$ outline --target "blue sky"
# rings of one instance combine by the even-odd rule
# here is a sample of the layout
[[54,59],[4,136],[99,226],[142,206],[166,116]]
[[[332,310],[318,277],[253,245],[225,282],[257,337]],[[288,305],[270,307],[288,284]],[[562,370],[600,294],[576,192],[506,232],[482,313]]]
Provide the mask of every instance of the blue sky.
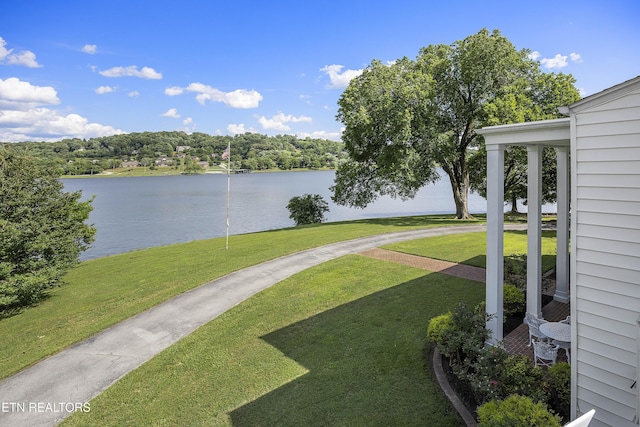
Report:
[[0,141],[51,141],[69,137],[89,138],[123,132],[180,130],[220,135],[254,132],[271,135],[289,134],[339,140],[342,124],[336,121],[337,101],[349,80],[375,59],[387,62],[406,56],[415,59],[421,47],[433,44],[451,44],[483,29],[498,29],[519,49],[526,48],[536,53],[544,71],[571,73],[585,96],[640,75],[640,4],[637,0],[579,1],[358,1],[274,1],[54,0],[0,0]]

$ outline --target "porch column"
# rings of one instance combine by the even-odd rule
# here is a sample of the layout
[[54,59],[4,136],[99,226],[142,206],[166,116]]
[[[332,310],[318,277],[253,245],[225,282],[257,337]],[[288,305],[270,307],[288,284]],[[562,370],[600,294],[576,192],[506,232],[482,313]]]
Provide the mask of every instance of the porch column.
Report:
[[487,344],[496,345],[503,339],[503,274],[504,243],[503,239],[504,225],[504,145],[487,145],[487,220],[486,265],[486,312],[494,316],[486,324],[491,334]]
[[541,280],[542,276],[541,253],[541,210],[542,188],[542,157],[543,145],[535,145],[527,146],[528,158],[528,185],[527,198],[528,204],[527,213],[527,239],[528,243],[527,258],[527,312],[534,314],[539,317],[541,316]]
[[554,300],[564,303],[569,303],[569,211],[570,207],[569,196],[570,183],[569,168],[569,147],[556,147],[557,159],[557,227],[556,231],[557,235],[556,266],[556,291],[554,296]]

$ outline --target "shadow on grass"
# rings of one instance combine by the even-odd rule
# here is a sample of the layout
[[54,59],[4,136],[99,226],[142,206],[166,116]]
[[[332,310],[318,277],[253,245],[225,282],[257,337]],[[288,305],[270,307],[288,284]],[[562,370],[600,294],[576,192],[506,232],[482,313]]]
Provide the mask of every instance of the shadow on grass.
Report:
[[307,369],[306,374],[233,411],[230,415],[235,426],[262,425],[421,425],[460,426],[461,421],[440,390],[428,367],[424,357],[426,328],[430,318],[445,312],[461,302],[474,305],[483,299],[485,287],[475,282],[435,273],[431,273],[327,311],[268,334],[261,338]]
[[[445,214],[441,215],[428,215],[397,217],[369,218],[354,220],[317,223],[290,227],[286,229],[316,228],[317,227],[347,224],[362,224],[393,227],[395,228],[410,227],[443,226],[452,225],[472,225],[484,222],[486,219],[486,214],[479,214],[470,220],[462,220],[456,219],[454,214]],[[277,229],[275,230],[267,230],[264,232],[269,232],[282,231]]]
[[446,215],[435,215],[415,216],[386,218],[378,218],[364,219],[351,221],[351,223],[362,223],[387,226],[402,227],[437,226],[454,225],[471,225],[482,222],[485,219],[483,215],[471,220],[462,220],[456,219],[454,214],[448,214]]

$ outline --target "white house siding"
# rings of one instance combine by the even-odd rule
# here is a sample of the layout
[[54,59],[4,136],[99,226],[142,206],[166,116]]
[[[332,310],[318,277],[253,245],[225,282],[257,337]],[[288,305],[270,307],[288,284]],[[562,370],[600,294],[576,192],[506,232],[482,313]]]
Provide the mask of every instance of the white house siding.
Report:
[[630,388],[638,372],[638,317],[640,313],[640,79],[630,84],[613,88],[571,106],[572,116],[572,269],[572,302],[575,325],[573,355],[574,398],[579,414],[595,407],[597,415],[591,425],[634,426],[638,402],[637,388]]

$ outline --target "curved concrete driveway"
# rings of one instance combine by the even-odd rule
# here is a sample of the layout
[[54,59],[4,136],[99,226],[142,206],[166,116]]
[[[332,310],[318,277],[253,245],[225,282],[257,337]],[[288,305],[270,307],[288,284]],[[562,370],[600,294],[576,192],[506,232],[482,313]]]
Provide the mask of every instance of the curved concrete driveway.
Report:
[[52,426],[64,419],[76,405],[81,406],[107,388],[119,379],[200,326],[253,295],[300,271],[336,258],[391,243],[438,235],[482,231],[486,230],[485,225],[434,228],[392,233],[362,238],[323,246],[275,259],[228,275],[205,284],[113,326],[44,360],[36,365],[0,382],[0,426]]

